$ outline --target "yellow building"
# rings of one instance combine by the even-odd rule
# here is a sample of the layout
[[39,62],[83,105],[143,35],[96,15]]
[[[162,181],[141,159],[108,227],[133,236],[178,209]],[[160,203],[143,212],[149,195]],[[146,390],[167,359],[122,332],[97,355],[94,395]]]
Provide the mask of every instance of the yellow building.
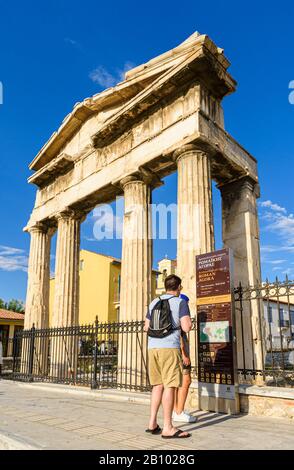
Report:
[[[101,254],[82,249],[80,252],[80,262],[79,273],[80,277],[79,312],[79,324],[93,323],[97,315],[100,322],[114,322],[119,321],[119,298],[120,288],[121,260]],[[49,315],[50,327],[52,324],[53,303],[54,295],[54,277],[50,281],[50,308]],[[156,282],[156,271],[153,271],[152,280],[152,287],[153,293],[155,296]]]
[[12,340],[16,332],[24,328],[24,314],[4,309],[0,309],[0,335],[2,339],[3,349],[3,355],[4,357],[12,355]]
[[166,277],[171,274],[176,274],[176,268],[177,264],[176,260],[168,259],[166,256],[165,258],[159,261],[158,264],[158,269],[159,273],[157,279],[156,295],[162,295],[165,291],[164,282]]

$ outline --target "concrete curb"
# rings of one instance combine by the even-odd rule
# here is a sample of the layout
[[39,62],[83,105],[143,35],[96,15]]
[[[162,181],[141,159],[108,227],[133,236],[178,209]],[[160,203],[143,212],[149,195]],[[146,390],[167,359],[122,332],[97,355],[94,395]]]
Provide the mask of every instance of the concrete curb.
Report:
[[13,437],[5,435],[0,432],[0,450],[39,450],[38,448],[31,445],[25,442],[21,437],[15,436]]
[[14,382],[18,387],[22,388],[26,388],[38,390],[42,390],[46,392],[69,394],[79,396],[87,396],[93,399],[105,399],[109,400],[135,403],[139,404],[150,405],[150,393],[122,391],[110,389],[94,390],[90,390],[88,389],[84,390],[77,386],[66,385],[52,384],[28,383],[18,382]]

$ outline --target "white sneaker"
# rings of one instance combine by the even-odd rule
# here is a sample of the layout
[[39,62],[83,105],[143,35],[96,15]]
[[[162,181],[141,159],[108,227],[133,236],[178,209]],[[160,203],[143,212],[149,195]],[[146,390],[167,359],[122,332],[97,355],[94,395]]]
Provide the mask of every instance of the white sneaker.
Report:
[[179,414],[174,411],[172,417],[173,421],[177,422],[194,423],[197,421],[197,418],[188,413],[189,412],[183,411],[183,412]]

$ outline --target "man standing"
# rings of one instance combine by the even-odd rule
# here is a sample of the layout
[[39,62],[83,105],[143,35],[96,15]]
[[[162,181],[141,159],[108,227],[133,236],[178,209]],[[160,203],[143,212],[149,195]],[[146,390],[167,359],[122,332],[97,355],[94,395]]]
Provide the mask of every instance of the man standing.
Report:
[[159,298],[154,299],[151,303],[149,307],[145,322],[145,329],[148,333],[149,375],[150,384],[153,386],[151,400],[151,411],[148,429],[145,431],[154,434],[159,434],[161,430],[157,422],[157,415],[161,402],[163,406],[164,424],[162,432],[162,437],[167,439],[176,438],[185,438],[190,437],[190,434],[174,427],[172,423],[172,414],[174,405],[175,391],[182,383],[182,359],[180,349],[180,341],[181,329],[187,334],[190,330],[192,325],[187,301],[179,298],[182,287],[180,278],[175,275],[168,275],[165,280],[165,287],[166,293]]
[[[175,390],[175,397],[174,410],[172,418],[174,422],[196,423],[196,417],[184,410],[185,403],[188,395],[190,384],[191,386],[191,365],[190,354],[189,341],[186,333],[181,330],[181,351],[183,363],[183,379],[181,388]],[[179,298],[185,299],[189,304],[189,299],[186,295],[181,293]]]

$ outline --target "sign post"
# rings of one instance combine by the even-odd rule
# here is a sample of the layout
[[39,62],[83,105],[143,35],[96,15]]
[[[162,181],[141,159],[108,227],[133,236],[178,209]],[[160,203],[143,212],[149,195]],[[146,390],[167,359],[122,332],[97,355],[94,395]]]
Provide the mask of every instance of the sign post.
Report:
[[232,414],[239,414],[239,399],[237,383],[235,324],[234,299],[232,295],[233,288],[232,281],[232,258],[229,248],[216,251],[196,256],[197,310],[198,363],[198,381],[199,409]]

